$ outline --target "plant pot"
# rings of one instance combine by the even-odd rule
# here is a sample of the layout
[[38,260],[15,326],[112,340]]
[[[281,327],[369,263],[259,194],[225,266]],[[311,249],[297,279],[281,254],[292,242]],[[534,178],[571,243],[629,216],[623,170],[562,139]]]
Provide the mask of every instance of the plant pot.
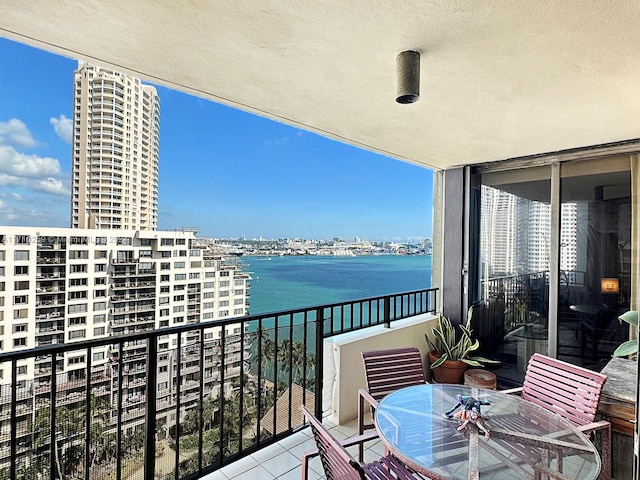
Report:
[[[440,366],[432,370],[434,379],[436,383],[461,384],[463,383],[464,374],[469,365],[461,361],[453,361],[447,360]],[[429,352],[429,358],[431,365],[440,357],[433,350]]]

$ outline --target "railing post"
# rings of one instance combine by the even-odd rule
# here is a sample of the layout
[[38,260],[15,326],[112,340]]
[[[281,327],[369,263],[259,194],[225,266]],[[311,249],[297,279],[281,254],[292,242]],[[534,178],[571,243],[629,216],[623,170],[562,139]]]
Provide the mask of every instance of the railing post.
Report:
[[324,343],[324,327],[323,308],[319,307],[316,311],[316,326],[315,333],[316,349],[315,347],[316,363],[315,390],[315,417],[321,419],[322,417],[322,405],[323,371],[323,363],[324,357],[323,353]]
[[[16,461],[17,457],[16,453],[17,449],[16,441],[17,433],[17,419],[16,415],[17,395],[18,382],[16,381],[17,377],[17,360],[12,360],[11,365],[11,377],[12,381],[11,386],[11,403],[14,407],[10,410],[10,459],[9,478],[13,480],[17,478],[16,473]],[[54,424],[52,423],[50,428],[54,429]],[[52,463],[51,470],[53,471],[54,466]]]
[[148,339],[147,344],[147,363],[146,408],[145,433],[144,472],[144,480],[153,480],[155,475],[155,438],[156,416],[156,394],[157,372],[157,343],[156,336],[151,335]]
[[383,299],[383,316],[384,328],[390,328],[391,316],[390,317],[391,305],[391,297],[386,295]]
[[84,476],[85,480],[89,480],[90,478],[91,439],[91,420],[92,416],[91,407],[91,392],[92,370],[92,349],[88,348],[86,352],[86,360],[87,366],[85,383],[86,395],[85,429],[85,447],[84,456],[85,474]]
[[56,419],[56,402],[57,380],[57,353],[52,351],[51,358],[51,370],[52,368],[51,379],[50,406],[50,423],[51,427],[50,436],[50,450],[49,454],[50,460],[50,476],[51,480],[55,480],[57,478],[56,471],[56,460],[57,440],[56,436],[57,432]]

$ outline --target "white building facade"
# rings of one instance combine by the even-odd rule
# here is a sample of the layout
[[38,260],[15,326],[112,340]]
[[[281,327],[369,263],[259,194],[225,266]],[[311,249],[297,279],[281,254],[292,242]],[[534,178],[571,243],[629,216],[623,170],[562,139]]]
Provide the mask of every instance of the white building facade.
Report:
[[157,224],[160,101],[155,88],[141,83],[140,79],[80,62],[74,76],[73,142],[71,217],[71,228],[125,229],[130,230],[156,230]]

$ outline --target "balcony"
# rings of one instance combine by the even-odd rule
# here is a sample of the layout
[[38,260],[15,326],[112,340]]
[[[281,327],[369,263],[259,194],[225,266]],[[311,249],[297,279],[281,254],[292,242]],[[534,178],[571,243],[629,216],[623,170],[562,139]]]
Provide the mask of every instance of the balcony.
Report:
[[[403,344],[414,339],[434,317],[436,289],[430,289],[295,310],[202,323],[69,344],[50,345],[33,350],[0,354],[0,361],[6,372],[25,359],[50,358],[50,362],[39,371],[38,384],[7,384],[2,407],[13,413],[0,419],[1,438],[9,447],[0,451],[0,468],[7,468],[8,478],[21,478],[27,468],[36,468],[47,477],[59,476],[58,467],[68,477],[89,471],[89,478],[128,478],[133,470],[138,478],[151,480],[161,472],[174,478],[226,478],[218,471],[232,472],[246,462],[257,466],[256,458],[267,458],[266,448],[284,453],[283,444],[292,446],[285,463],[275,461],[273,472],[299,470],[299,454],[291,453],[309,438],[301,423],[297,407],[304,402],[318,412],[329,409],[335,412],[334,422],[344,424],[356,416],[356,383],[348,379],[353,362],[343,361],[350,368],[343,370],[325,354],[339,348],[344,356],[359,353],[363,341],[369,346]],[[74,449],[78,451],[76,462],[52,462],[52,458]],[[96,428],[113,448],[102,450],[103,442],[87,442]],[[62,372],[61,358],[82,358],[72,370]],[[323,398],[340,398],[336,404],[323,406]],[[316,369],[316,358],[324,358],[323,368]],[[58,418],[76,418],[73,422],[57,423]],[[334,391],[335,377],[343,377]],[[98,355],[106,349],[110,351],[108,357]],[[26,413],[25,405],[38,405]],[[20,398],[19,408],[10,398]],[[55,405],[56,414],[51,416],[51,405]],[[50,428],[51,417],[57,422]]]

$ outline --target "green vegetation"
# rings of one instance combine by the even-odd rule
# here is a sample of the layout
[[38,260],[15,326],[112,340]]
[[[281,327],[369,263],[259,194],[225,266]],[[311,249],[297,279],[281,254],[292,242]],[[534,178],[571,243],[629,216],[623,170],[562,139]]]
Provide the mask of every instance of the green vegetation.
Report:
[[480,345],[478,340],[473,338],[473,332],[470,325],[472,316],[473,308],[468,309],[466,324],[459,324],[460,335],[458,335],[450,319],[441,314],[439,316],[438,325],[432,328],[433,342],[426,333],[425,338],[431,349],[435,351],[439,357],[431,366],[432,369],[436,368],[448,360],[453,361],[461,361],[469,365],[479,367],[488,364],[498,363],[498,362],[478,356],[471,357],[470,353],[478,349]]
[[[621,343],[613,353],[613,357],[619,357],[636,356],[638,352],[638,338]],[[636,328],[636,334],[637,336],[638,318],[638,311],[629,311],[617,317],[621,323],[625,322],[628,324]]]

